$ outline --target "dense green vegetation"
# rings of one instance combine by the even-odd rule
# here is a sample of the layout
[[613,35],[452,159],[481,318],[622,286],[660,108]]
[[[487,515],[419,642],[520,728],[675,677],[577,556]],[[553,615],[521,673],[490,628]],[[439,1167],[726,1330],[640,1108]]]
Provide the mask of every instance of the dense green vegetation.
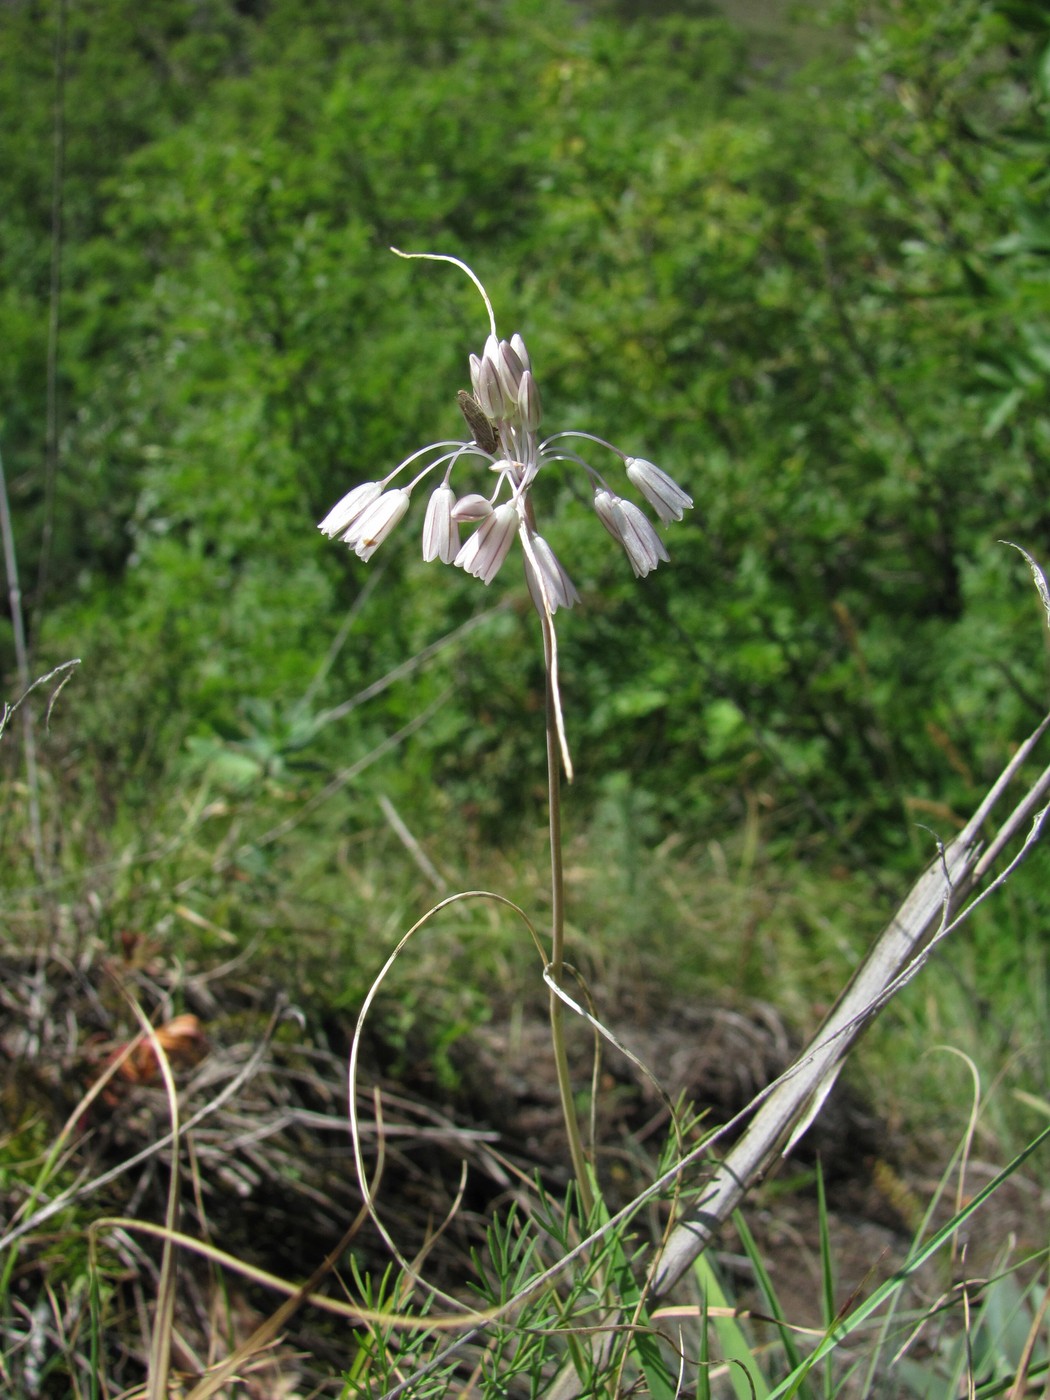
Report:
[[[384,948],[418,913],[426,886],[376,807],[387,796],[457,886],[515,852],[510,895],[543,866],[542,653],[515,555],[490,587],[420,557],[423,498],[369,565],[317,535],[316,522],[352,484],[381,477],[417,445],[463,433],[455,398],[487,330],[475,290],[452,268],[394,258],[388,247],[451,253],[471,263],[492,295],[502,335],[524,334],[542,387],[546,427],[586,429],[659,463],[693,494],[696,509],[666,537],[672,561],[639,583],[568,475],[538,487],[543,529],[579,587],[583,605],[558,617],[565,708],[578,773],[569,808],[578,961],[616,987],[671,971],[681,991],[721,982],[761,996],[774,984],[786,1015],[804,1026],[842,983],[843,960],[889,911],[888,899],[966,815],[1049,702],[1050,648],[1026,564],[1005,539],[1050,562],[1050,17],[1040,0],[850,0],[797,21],[742,29],[715,7],[550,0],[85,0],[73,6],[10,0],[0,15],[0,436],[36,675],[74,655],[82,660],[41,741],[46,881],[31,858],[19,746],[6,735],[5,901],[13,941],[26,945],[64,930],[111,950],[127,929],[167,956],[207,962],[257,938],[304,1003],[354,1008]],[[952,968],[941,1011],[977,1058],[1029,1052],[1045,1006],[1046,853],[1040,851]],[[379,1017],[395,1049],[424,1021],[442,1050],[514,984],[516,964],[482,915]],[[11,626],[0,628],[6,695],[18,692]],[[906,1045],[926,1044],[925,1008],[906,1012]],[[1045,1050],[1023,1061],[1038,1088]]]
[[[1046,134],[1037,7],[915,5],[806,37],[824,60],[746,40],[717,17],[563,10],[544,4],[211,6],[77,6],[65,29],[62,281],[53,484],[43,470],[51,208],[54,14],[18,4],[5,15],[5,99],[27,115],[5,149],[3,441],[39,658],[85,657],[77,698],[77,767],[125,807],[165,789],[157,780],[220,742],[252,739],[272,753],[302,735],[304,691],[368,571],[311,530],[333,498],[456,426],[454,394],[485,331],[473,293],[450,272],[392,259],[387,244],[461,253],[487,281],[507,332],[519,326],[535,349],[550,426],[582,426],[656,459],[692,489],[698,509],[671,543],[675,563],[637,588],[586,510],[552,487],[550,529],[586,599],[564,626],[565,678],[584,791],[625,770],[667,818],[696,832],[724,822],[746,792],[814,803],[826,820],[880,853],[906,839],[915,798],[964,806],[1045,698],[1045,657],[1023,563],[999,538],[1048,553]],[[467,653],[310,743],[310,762],[325,766],[417,711],[456,674],[457,699],[399,755],[397,785],[431,781],[452,798],[506,814],[523,796],[505,777],[534,763],[535,735],[518,721],[537,666],[517,624],[479,631]],[[416,561],[418,516],[383,553],[388,573],[310,704],[337,703],[493,599]]]
[[[53,160],[54,13],[12,7],[4,81],[33,122],[3,155],[14,198],[6,204],[4,449],[39,666],[77,654],[85,661],[52,744],[66,806],[50,837],[60,866],[151,847],[184,827],[185,793],[211,792],[234,813],[239,862],[280,896],[303,871],[339,905],[334,833],[374,829],[376,786],[409,809],[423,839],[460,827],[508,842],[541,819],[540,652],[511,568],[489,589],[418,557],[421,505],[368,567],[316,536],[313,523],[349,485],[385,471],[416,445],[459,430],[454,398],[485,329],[475,294],[453,270],[394,260],[389,243],[467,256],[491,288],[504,331],[521,328],[536,358],[550,427],[584,427],[656,459],[693,491],[697,509],[669,539],[673,562],[638,586],[581,499],[551,483],[544,527],[582,590],[584,605],[562,621],[563,680],[578,773],[571,820],[610,812],[647,845],[672,832],[690,848],[760,812],[767,834],[819,838],[831,864],[910,873],[930,849],[924,822],[946,837],[1046,701],[1046,650],[1024,562],[999,539],[1048,554],[1046,127],[1041,10],[979,4],[840,11],[830,29],[744,36],[711,14],[643,16],[534,4],[423,7],[407,4],[230,7],[76,8],[61,39],[64,77],[63,238],[52,482],[46,470],[46,351]],[[287,840],[253,849],[253,837],[420,714],[428,718],[365,782],[348,784]],[[343,719],[336,707],[482,609],[507,599],[515,606]],[[253,929],[260,911],[240,887],[213,881],[199,892],[205,915]],[[323,669],[344,617],[361,602],[350,632]],[[225,821],[212,815],[201,844],[221,843]],[[302,924],[296,896],[275,923]]]

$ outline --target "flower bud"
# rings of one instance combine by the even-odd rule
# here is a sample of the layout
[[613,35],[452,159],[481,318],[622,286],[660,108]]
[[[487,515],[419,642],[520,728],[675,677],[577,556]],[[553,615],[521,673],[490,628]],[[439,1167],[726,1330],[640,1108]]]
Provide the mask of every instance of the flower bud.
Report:
[[472,391],[476,401],[478,397],[481,367],[481,360],[472,352],[469,356],[469,362]]
[[495,421],[505,420],[507,416],[507,406],[496,363],[486,354],[480,364],[477,384],[475,388],[475,398],[488,418]]
[[489,500],[480,494],[469,494],[462,497],[452,506],[451,513],[453,519],[458,522],[467,523],[482,520],[493,513],[493,508]]
[[497,366],[504,395],[509,403],[516,404],[518,400],[518,392],[524,369],[521,360],[508,341],[503,340],[499,345]]
[[538,430],[542,416],[539,390],[530,370],[525,370],[522,374],[517,396],[517,405],[522,424],[529,433]]
[[531,361],[525,346],[523,339],[519,333],[514,333],[511,338],[510,345],[516,354],[522,366],[523,370],[531,370]]
[[447,564],[451,563],[459,547],[459,533],[458,524],[453,516],[452,510],[455,500],[454,491],[446,484],[441,484],[432,494],[429,501],[424,522],[422,547],[424,562],[431,562],[438,559]]

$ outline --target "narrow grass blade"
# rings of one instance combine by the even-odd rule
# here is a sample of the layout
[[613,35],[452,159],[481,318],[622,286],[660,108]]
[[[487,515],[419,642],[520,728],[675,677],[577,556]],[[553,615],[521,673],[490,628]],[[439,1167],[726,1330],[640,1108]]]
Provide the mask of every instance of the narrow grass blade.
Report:
[[706,1295],[701,1294],[701,1313],[700,1322],[701,1326],[699,1360],[697,1383],[697,1400],[711,1400],[711,1391],[709,1371],[710,1363],[710,1350],[708,1328],[709,1321]]
[[[742,1213],[738,1211],[734,1216],[734,1224],[745,1252],[752,1266],[758,1286],[763,1298],[766,1312],[774,1319],[789,1367],[800,1368],[803,1359],[757,1245]],[[809,1392],[804,1389],[799,1393],[808,1398]]]
[[[621,1315],[631,1319],[633,1326],[629,1349],[645,1377],[649,1396],[654,1400],[674,1400],[678,1393],[678,1384],[661,1355],[658,1335],[651,1323],[645,1306],[643,1293],[636,1280],[623,1247],[621,1235],[613,1230],[608,1237],[610,1248],[609,1255],[613,1278],[621,1305]],[[606,1223],[609,1215],[600,1201],[596,1208],[597,1223]]]
[[[835,1286],[833,1256],[827,1211],[827,1205],[822,1166],[818,1159],[817,1168],[818,1219],[820,1251],[823,1316],[825,1327],[830,1330],[835,1323],[837,1312],[835,1301]],[[833,1370],[829,1358],[824,1370],[824,1394],[827,1400],[833,1400],[834,1388]]]
[[1019,1154],[923,1245],[916,1250],[893,1276],[875,1290],[870,1297],[830,1331],[801,1366],[781,1381],[768,1395],[768,1400],[774,1400],[797,1395],[805,1376],[813,1366],[833,1352],[843,1340],[875,1314],[902,1286],[915,1273],[947,1243],[960,1228],[1050,1137],[1049,1125]]
[[[769,1393],[767,1384],[759,1368],[749,1341],[743,1330],[733,1317],[716,1314],[715,1325],[724,1359],[731,1364],[731,1377],[734,1391],[739,1400],[767,1400]],[[713,1307],[728,1311],[731,1306],[706,1255],[701,1255],[695,1262],[693,1268],[706,1308]]]

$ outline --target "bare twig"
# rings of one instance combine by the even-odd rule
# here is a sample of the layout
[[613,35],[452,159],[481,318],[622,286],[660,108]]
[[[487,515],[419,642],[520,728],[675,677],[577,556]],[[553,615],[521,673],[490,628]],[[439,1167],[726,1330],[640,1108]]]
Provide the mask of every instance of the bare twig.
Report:
[[[0,457],[0,533],[3,545],[19,687],[24,696],[30,688],[28,655],[22,598],[18,575],[16,551],[5,475]],[[47,872],[42,827],[35,731],[32,709],[28,704],[22,711],[23,740],[25,753],[29,819],[35,873],[40,881],[47,881]]]
[[394,832],[423,874],[441,895],[449,888],[447,882],[434,865],[408,827],[386,794],[380,794],[378,801],[384,816]]
[[64,218],[66,32],[67,0],[59,0],[56,9],[54,48],[54,93],[50,273],[46,377],[47,402],[44,465],[44,507],[34,617],[38,621],[44,605],[53,544],[55,487],[57,478],[59,454],[59,382],[58,369],[61,316],[62,262]]
[[328,724],[345,717],[361,705],[380,694],[396,682],[424,667],[432,658],[450,646],[460,641],[495,617],[507,611],[508,603],[501,603],[474,616],[434,641],[347,700],[317,715],[312,725],[316,732]]

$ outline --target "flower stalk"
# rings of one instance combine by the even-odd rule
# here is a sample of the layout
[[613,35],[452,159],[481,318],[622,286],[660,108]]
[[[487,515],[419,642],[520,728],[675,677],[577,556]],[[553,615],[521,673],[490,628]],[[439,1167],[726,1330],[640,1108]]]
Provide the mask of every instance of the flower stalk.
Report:
[[[560,758],[557,719],[560,706],[555,688],[556,672],[553,665],[554,631],[551,615],[541,612],[546,678],[546,754],[548,778],[548,810],[551,869],[551,953],[548,971],[555,986],[560,988],[563,982],[565,954],[564,923],[565,919],[563,848],[561,822]],[[575,1106],[565,1038],[564,1003],[553,989],[549,994],[549,1015],[559,1097],[580,1204],[585,1219],[590,1218],[594,1205],[590,1168],[585,1151]]]

